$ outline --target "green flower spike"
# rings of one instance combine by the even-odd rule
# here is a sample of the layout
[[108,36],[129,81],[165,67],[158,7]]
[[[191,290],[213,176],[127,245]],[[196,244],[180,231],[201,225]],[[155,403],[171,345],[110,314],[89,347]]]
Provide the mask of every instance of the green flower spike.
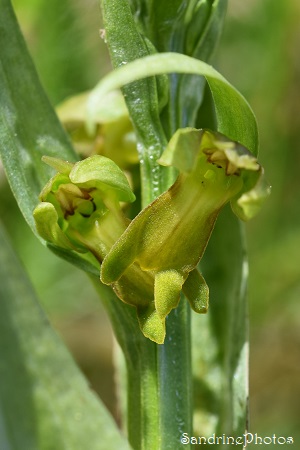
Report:
[[253,216],[269,192],[268,186],[264,184],[262,169],[255,158],[246,148],[218,133],[189,128],[177,130],[159,161],[163,165],[173,165],[181,172],[174,184],[140,213],[131,223],[106,256],[101,267],[101,281],[106,284],[115,283],[133,265],[138,264],[142,271],[154,274],[154,304],[157,315],[164,321],[168,313],[178,305],[180,294],[182,288],[193,308],[198,312],[204,312],[207,299],[207,286],[196,268],[204,252],[220,210],[230,200],[234,211],[240,217],[245,220]]

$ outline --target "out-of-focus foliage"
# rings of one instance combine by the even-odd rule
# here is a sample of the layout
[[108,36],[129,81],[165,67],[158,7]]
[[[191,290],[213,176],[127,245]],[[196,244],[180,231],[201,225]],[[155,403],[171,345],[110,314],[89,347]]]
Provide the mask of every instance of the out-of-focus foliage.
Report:
[[289,0],[282,2],[252,0],[245,2],[230,0],[228,18],[218,54],[218,64],[224,75],[247,97],[255,112],[259,125],[261,149],[260,160],[266,170],[272,189],[272,194],[264,210],[251,224],[247,225],[250,266],[250,396],[251,430],[266,434],[291,435],[299,439],[299,425],[300,367],[299,360],[300,326],[300,272],[299,259],[300,237],[300,205],[299,201],[300,183],[298,172],[300,165],[299,141],[300,137],[300,73],[299,54],[300,36],[299,32],[300,6],[298,0]]
[[42,79],[45,88],[51,100],[55,104],[67,97],[82,91],[94,85],[100,76],[109,69],[109,61],[104,42],[100,37],[101,16],[99,3],[94,0],[63,0],[53,0],[49,2],[45,0],[13,0],[13,5],[20,21],[26,40],[30,47],[34,61]]
[[[253,108],[259,122],[261,146],[260,162],[265,166],[273,192],[265,208],[255,220],[247,226],[250,261],[250,313],[251,335],[250,394],[251,430],[262,435],[290,435],[300,438],[298,427],[300,386],[300,368],[298,355],[300,339],[300,270],[297,262],[300,244],[300,178],[297,171],[300,164],[298,146],[300,131],[300,91],[299,36],[300,5],[298,0],[273,1],[247,0],[229,0],[229,10],[225,25],[225,31],[217,56],[217,68],[246,96]],[[108,66],[105,47],[96,32],[99,20],[97,1],[79,0],[66,2],[39,0],[15,0],[14,4],[44,85],[53,103],[61,101],[64,97],[93,87]],[[7,226],[43,302],[52,318],[60,321],[67,337],[74,336],[71,331],[74,317],[82,324],[91,323],[86,318],[95,317],[98,322],[100,315],[92,315],[99,307],[89,284],[84,282],[86,276],[52,255],[37,242],[18,212],[3,180],[1,178],[0,214]],[[86,327],[79,326],[74,351],[82,365],[86,364],[86,355],[82,350],[82,341],[87,334]],[[93,348],[96,336],[92,334],[88,344]],[[93,360],[99,359],[98,349]],[[91,362],[87,371],[92,372]],[[97,378],[92,383],[97,387]]]

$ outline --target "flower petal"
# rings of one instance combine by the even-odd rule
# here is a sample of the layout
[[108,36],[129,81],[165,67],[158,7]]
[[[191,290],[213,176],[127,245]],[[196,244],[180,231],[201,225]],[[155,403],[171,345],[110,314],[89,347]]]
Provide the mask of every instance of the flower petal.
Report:
[[33,213],[37,230],[40,236],[48,242],[60,247],[67,249],[75,250],[79,251],[79,249],[72,244],[61,229],[58,224],[58,215],[56,210],[54,206],[50,203],[46,202],[41,202],[35,209]]
[[135,201],[135,196],[132,191],[126,177],[120,168],[110,159],[100,155],[94,155],[75,164],[71,171],[69,176],[71,181],[81,187],[90,188],[97,188],[105,194],[114,194],[118,201],[131,202]]
[[183,286],[183,291],[191,306],[194,311],[201,314],[206,313],[208,309],[209,299],[209,289],[203,277],[196,268],[192,271],[191,271]]

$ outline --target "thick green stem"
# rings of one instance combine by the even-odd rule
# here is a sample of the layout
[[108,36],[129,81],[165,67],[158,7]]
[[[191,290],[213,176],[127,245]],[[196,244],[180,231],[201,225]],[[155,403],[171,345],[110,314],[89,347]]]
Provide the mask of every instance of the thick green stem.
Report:
[[162,399],[159,394],[159,389],[157,365],[157,344],[145,338],[142,334],[139,328],[135,310],[130,306],[123,303],[118,299],[110,288],[100,283],[96,277],[91,277],[92,280],[103,301],[109,315],[118,341],[125,357],[127,373],[127,419],[128,437],[132,450],[162,450],[161,444],[160,419],[160,404]]
[[[183,432],[191,433],[192,423],[191,391],[190,322],[188,307],[183,298],[178,309],[169,315],[167,325],[167,338],[162,346],[149,341],[141,335],[135,337],[133,347],[127,341],[125,354],[128,382],[128,435],[133,450],[171,450],[189,447],[180,443],[180,437]],[[142,206],[144,207],[168,188],[173,180],[172,170],[159,166],[156,161],[162,153],[167,142],[160,120],[160,109],[156,81],[154,77],[126,86],[123,90],[128,108],[139,140],[139,152],[141,164],[141,178]],[[124,0],[102,0],[102,4],[107,40],[114,68],[149,54],[149,48],[136,27],[128,2]],[[132,335],[126,338],[132,341]]]
[[157,357],[158,361],[158,377],[160,396],[160,412],[161,440],[160,445],[162,450],[169,450],[185,448],[191,448],[187,445],[182,445],[180,439],[183,433],[192,434],[192,389],[191,356],[190,319],[190,309],[185,299],[183,297],[178,308],[172,311],[168,317],[167,322],[167,336],[164,344],[158,347]]
[[143,450],[155,450],[160,449],[160,438],[159,401],[157,377],[156,344],[150,342],[140,341],[139,352],[133,364],[127,362],[128,390],[128,431],[129,441],[134,449]]
[[191,434],[192,426],[192,394],[190,346],[190,310],[184,298],[178,308],[169,315],[167,322],[167,336],[164,345],[158,345],[147,340],[141,336],[138,348],[138,352],[135,356],[131,355],[127,363],[128,389],[128,433],[130,443],[135,450],[171,450],[185,448],[190,448],[186,445],[181,444],[180,439],[184,432]]
[[[150,344],[142,338],[140,349],[138,366],[128,371],[128,427],[131,445],[138,450],[171,450],[191,447],[181,444],[180,438],[183,432],[192,434],[192,388],[190,326],[190,308],[183,297],[178,308],[170,313],[167,319],[167,335],[164,345]],[[160,187],[153,183],[153,179],[143,175],[148,171],[143,166],[148,163],[146,159],[141,161],[142,169],[142,192],[147,193],[142,199],[142,205],[145,206],[164,191],[168,186],[171,175],[166,172],[160,174]],[[140,432],[140,442],[136,442],[138,428]],[[140,377],[139,389],[138,393],[136,379]],[[154,159],[153,154],[150,160]]]

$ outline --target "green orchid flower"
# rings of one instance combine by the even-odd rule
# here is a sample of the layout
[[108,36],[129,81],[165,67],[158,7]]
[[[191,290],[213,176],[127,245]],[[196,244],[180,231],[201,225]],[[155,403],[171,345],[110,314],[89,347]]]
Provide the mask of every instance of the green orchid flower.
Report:
[[[91,253],[100,264],[116,241],[126,229],[130,221],[124,215],[121,206],[121,202],[133,202],[135,198],[124,174],[118,166],[108,158],[98,155],[94,155],[80,162],[73,164],[54,158],[46,157],[42,159],[59,172],[49,181],[40,194],[41,203],[36,207],[33,213],[37,230],[41,237],[51,244],[61,248],[82,253]],[[154,288],[154,277],[150,274],[141,271],[134,263],[112,287],[122,301],[136,307],[142,328],[152,328],[147,334],[152,336],[153,331],[158,340],[163,341],[165,334],[164,322],[155,313],[153,292]]]
[[[176,132],[159,161],[163,165],[172,165],[178,169],[180,173],[175,183],[140,213],[130,224],[126,230],[113,246],[103,261],[100,278],[104,284],[114,283],[133,265],[138,265],[142,272],[154,274],[154,301],[156,314],[163,320],[178,305],[181,289],[186,290],[192,306],[197,310],[197,306],[193,302],[193,292],[199,292],[205,284],[203,279],[196,281],[197,287],[194,291],[193,280],[197,279],[196,269],[202,257],[221,208],[230,201],[234,212],[244,221],[254,216],[269,193],[269,188],[263,178],[263,171],[256,158],[242,145],[227,138],[219,133],[188,128]],[[194,296],[198,301],[201,296]]]
[[[40,195],[41,202],[33,212],[38,233],[48,242],[58,247],[72,251],[92,254],[100,264],[109,252],[113,245],[126,230],[130,221],[123,213],[120,202],[132,202],[135,198],[124,174],[113,161],[99,155],[95,155],[80,162],[73,164],[54,158],[44,157],[43,160],[57,170],[57,174],[47,183]],[[163,343],[165,336],[165,320],[158,315],[155,308],[154,295],[154,275],[150,272],[142,271],[138,264],[133,263],[112,286],[118,297],[124,302],[136,307],[140,327],[145,336],[159,343]],[[186,294],[189,298],[194,309],[198,312],[206,312],[208,304],[208,289],[201,275],[196,271],[190,276],[185,288]]]
[[117,165],[123,169],[129,169],[133,166],[137,165],[139,161],[138,156],[136,138],[126,105],[121,91],[116,90],[108,93],[97,106],[97,111],[95,115],[95,128],[93,133],[88,133],[85,125],[87,104],[89,98],[90,92],[85,92],[69,98],[57,106],[57,113],[60,120],[70,136],[77,152],[85,158],[94,154],[99,154],[107,157],[115,161]]
[[48,182],[40,195],[41,202],[33,212],[38,232],[48,242],[64,249],[93,255],[101,266],[100,278],[103,283],[110,284],[119,298],[124,302],[135,307],[141,330],[146,337],[160,344],[165,340],[165,320],[170,311],[178,305],[181,289],[196,313],[206,313],[208,306],[208,288],[197,268],[205,249],[220,209],[230,200],[233,209],[243,220],[254,216],[269,190],[263,181],[263,173],[255,157],[239,144],[218,133],[190,128],[177,131],[159,161],[163,165],[174,165],[180,173],[176,181],[169,189],[146,208],[131,222],[123,213],[122,202],[133,202],[135,197],[123,172],[114,162],[104,156],[96,155],[74,164],[45,156],[43,160],[59,172]]
[[84,253],[88,251],[92,252],[97,258],[100,263],[115,241],[127,227],[128,221],[122,212],[120,202],[133,202],[135,198],[124,174],[114,162],[107,158],[99,155],[95,155],[80,162],[73,164],[52,157],[44,157],[43,160],[57,170],[58,172],[45,186],[40,195],[41,202],[34,211],[34,216],[38,233],[46,240],[60,247]]

